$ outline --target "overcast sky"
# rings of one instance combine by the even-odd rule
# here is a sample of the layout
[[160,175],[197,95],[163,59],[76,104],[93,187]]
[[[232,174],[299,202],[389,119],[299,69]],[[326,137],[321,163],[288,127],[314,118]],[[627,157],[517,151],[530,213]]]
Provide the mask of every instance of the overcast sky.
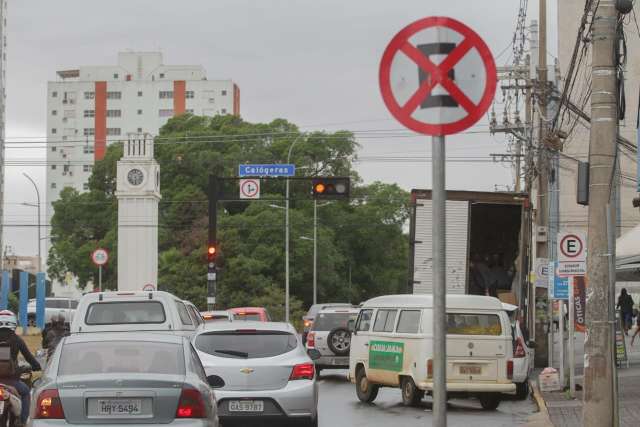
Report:
[[[241,88],[241,112],[244,119],[255,123],[284,117],[306,129],[348,129],[358,131],[401,128],[386,110],[380,95],[377,81],[379,61],[385,46],[397,31],[418,18],[438,15],[455,17],[475,29],[487,42],[495,56],[504,51],[512,39],[519,2],[515,0],[210,0],[171,1],[167,0],[113,0],[106,2],[79,0],[9,0],[8,22],[7,107],[7,138],[42,137],[46,134],[46,81],[56,79],[56,70],[86,65],[111,65],[116,63],[117,52],[126,49],[163,51],[165,64],[203,64],[210,79],[232,78]],[[36,223],[36,210],[18,204],[35,201],[35,192],[21,172],[28,172],[39,183],[44,198],[44,166],[10,167],[6,170],[5,224]],[[510,168],[499,164],[452,164],[448,165],[448,188],[455,189],[491,190],[514,184]],[[365,181],[396,182],[404,188],[428,188],[430,184],[430,165],[426,163],[367,162],[359,163],[358,169]],[[468,134],[448,138],[448,156],[482,156],[506,151],[505,138],[488,135],[488,121],[483,120]],[[361,139],[361,156],[426,156],[430,151],[427,136],[382,139]],[[36,254],[36,229],[5,227],[5,241],[20,255]],[[7,149],[7,158],[44,159],[44,151]],[[501,66],[509,59],[509,50],[495,61]],[[529,15],[535,17],[538,12],[533,8]]]

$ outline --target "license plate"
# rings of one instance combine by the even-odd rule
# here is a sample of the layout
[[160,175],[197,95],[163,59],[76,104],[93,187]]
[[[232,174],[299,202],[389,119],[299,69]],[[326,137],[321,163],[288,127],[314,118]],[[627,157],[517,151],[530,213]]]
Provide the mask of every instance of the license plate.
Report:
[[97,400],[97,411],[98,415],[103,416],[141,415],[141,400],[137,399],[122,399],[114,400],[111,399],[107,400]]
[[474,365],[462,365],[464,366],[460,366],[460,374],[467,375],[479,375],[482,373],[482,369],[480,366]]
[[258,400],[254,401],[248,400],[244,400],[240,401],[236,400],[230,400],[229,403],[229,412],[264,412],[264,402]]

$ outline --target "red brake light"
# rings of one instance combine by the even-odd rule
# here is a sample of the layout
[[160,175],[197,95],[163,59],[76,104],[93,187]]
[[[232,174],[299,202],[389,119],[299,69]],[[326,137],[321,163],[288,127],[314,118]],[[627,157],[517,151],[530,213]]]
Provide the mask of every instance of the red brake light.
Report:
[[117,295],[122,296],[128,296],[135,295],[135,293],[133,292],[118,292]]
[[521,358],[526,357],[526,354],[523,341],[521,337],[518,337],[516,341],[516,346],[514,350],[514,358]]
[[432,379],[433,377],[433,361],[432,359],[428,359],[427,364],[427,377],[428,379]]
[[183,388],[181,394],[176,414],[176,418],[206,418],[206,411],[202,395],[198,390],[190,388]]
[[60,399],[59,394],[57,389],[48,389],[42,391],[38,396],[36,404],[34,419],[65,419],[63,408]]
[[289,380],[293,380],[308,379],[310,380],[314,378],[315,374],[315,368],[313,363],[306,363],[304,364],[299,364],[294,366]]
[[311,320],[304,320],[304,327],[306,328],[310,328],[313,323]]
[[309,332],[307,336],[307,348],[315,348],[315,332]]
[[507,378],[509,379],[513,379],[514,365],[513,360],[509,360],[508,362],[507,360]]

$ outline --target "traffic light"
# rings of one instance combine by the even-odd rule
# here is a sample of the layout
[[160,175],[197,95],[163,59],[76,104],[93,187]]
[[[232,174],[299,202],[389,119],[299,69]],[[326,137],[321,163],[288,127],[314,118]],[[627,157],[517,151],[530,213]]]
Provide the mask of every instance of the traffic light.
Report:
[[324,177],[320,178],[312,178],[312,193],[314,198],[319,199],[335,199],[348,198],[350,193],[350,178],[338,177]]
[[209,244],[207,248],[207,260],[210,264],[215,262],[218,250],[216,245],[214,244]]

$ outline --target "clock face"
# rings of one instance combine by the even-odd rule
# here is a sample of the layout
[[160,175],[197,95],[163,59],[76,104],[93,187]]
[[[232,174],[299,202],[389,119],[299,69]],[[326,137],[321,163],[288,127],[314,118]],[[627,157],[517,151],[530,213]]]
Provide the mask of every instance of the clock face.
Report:
[[144,179],[144,174],[140,169],[134,168],[129,171],[127,175],[127,179],[130,184],[134,186],[139,186],[137,185],[143,184],[142,183]]

